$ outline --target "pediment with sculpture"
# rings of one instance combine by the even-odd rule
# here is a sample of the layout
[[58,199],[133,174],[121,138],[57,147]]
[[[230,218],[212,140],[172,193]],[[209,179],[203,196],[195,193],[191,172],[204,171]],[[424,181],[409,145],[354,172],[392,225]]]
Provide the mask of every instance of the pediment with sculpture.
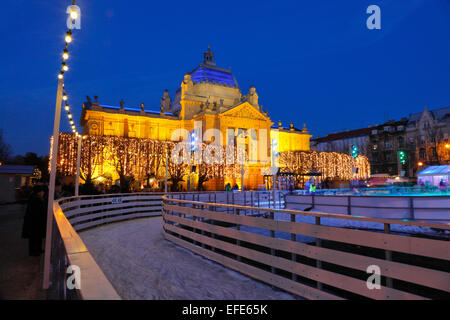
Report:
[[220,114],[219,117],[245,118],[247,119],[265,121],[270,121],[270,118],[265,115],[249,103],[248,102],[244,102]]

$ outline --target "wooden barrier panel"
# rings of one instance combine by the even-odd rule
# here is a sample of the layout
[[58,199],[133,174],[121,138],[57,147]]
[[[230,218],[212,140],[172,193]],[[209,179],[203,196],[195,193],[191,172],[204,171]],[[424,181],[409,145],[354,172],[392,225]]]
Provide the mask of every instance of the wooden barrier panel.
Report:
[[427,239],[386,234],[365,231],[346,229],[338,227],[322,226],[299,222],[279,221],[246,216],[238,216],[202,209],[189,208],[163,204],[165,210],[178,212],[198,217],[217,220],[234,224],[242,225],[281,232],[298,234],[323,239],[359,245],[376,248],[426,256],[441,259],[450,260],[450,242]]
[[[445,229],[449,229],[449,225],[439,225],[421,222],[403,221],[396,221],[385,219],[360,218],[344,215],[315,213],[289,210],[281,210],[232,205],[204,203],[196,201],[179,200],[163,197],[163,215],[166,238],[208,258],[239,271],[244,270],[247,275],[276,286],[273,275],[274,270],[283,270],[292,274],[292,278],[303,277],[317,282],[317,289],[302,284],[302,296],[310,298],[317,297],[316,293],[312,294],[309,290],[323,290],[323,284],[359,295],[375,299],[425,299],[420,295],[392,287],[392,278],[450,293],[450,276],[447,272],[420,266],[391,261],[392,250],[408,255],[430,257],[446,261],[450,260],[450,242],[446,241],[397,235],[387,233],[349,229],[320,225],[320,217],[326,217],[383,223],[388,231],[391,224],[400,224],[433,227]],[[366,281],[333,271],[323,269],[322,262],[366,272],[369,265],[379,265],[382,276],[387,278],[386,284],[377,290],[368,290]],[[385,260],[359,254],[321,247],[321,239],[384,250],[387,256]],[[316,217],[316,224],[292,221],[276,221],[270,212],[312,216]],[[294,284],[300,284],[296,281],[283,277],[282,288],[298,295],[299,289],[292,290]],[[268,218],[239,215],[239,211],[245,213],[253,210],[267,212],[272,219]],[[295,235],[302,235],[317,239],[315,245],[295,241]],[[317,260],[316,267],[293,260],[295,255]],[[252,264],[249,269],[243,258],[271,267],[272,272],[259,269]],[[240,230],[243,226],[267,230],[270,236]],[[270,253],[241,246],[242,242],[270,249]],[[291,234],[291,240],[274,238],[275,231]],[[275,255],[275,250],[280,250],[291,255],[292,259]],[[219,253],[215,250],[223,251],[236,256],[236,260]],[[217,225],[226,222],[235,228]],[[222,237],[236,241],[231,243],[220,239]],[[218,208],[227,209],[218,212]],[[254,268],[259,270],[256,275]],[[192,243],[184,239],[191,239]],[[210,251],[204,247],[211,247]]]
[[206,231],[217,235],[221,235],[241,241],[249,242],[254,244],[301,255],[310,258],[360,270],[366,272],[367,266],[375,264],[379,266],[383,275],[393,278],[418,284],[445,291],[450,288],[450,275],[445,272],[379,259],[341,251],[318,247],[304,243],[269,237],[219,226],[207,223],[186,219],[173,215],[167,215],[163,216],[166,221],[172,221],[179,224]]
[[64,215],[58,203],[54,202],[54,217],[63,241],[69,265],[77,265],[80,269],[81,287],[79,291],[81,298],[89,300],[119,300],[121,299],[88,251],[83,242]]
[[286,195],[286,207],[290,209],[299,210],[303,210],[309,207],[313,207],[313,210],[317,210],[332,213],[358,215],[376,218],[399,219],[411,219],[437,221],[450,221],[450,196],[446,195],[426,196],[404,196],[388,195],[384,196],[376,195],[353,195]]

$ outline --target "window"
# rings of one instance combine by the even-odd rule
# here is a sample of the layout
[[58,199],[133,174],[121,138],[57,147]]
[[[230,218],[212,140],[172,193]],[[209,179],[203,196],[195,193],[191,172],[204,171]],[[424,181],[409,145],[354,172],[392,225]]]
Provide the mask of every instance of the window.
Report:
[[425,136],[420,136],[420,143],[422,146],[425,142]]
[[404,147],[404,141],[403,137],[399,137],[398,139],[398,143],[399,147]]
[[426,152],[424,148],[421,148],[419,151],[419,157],[422,161],[423,160],[426,158]]
[[435,158],[437,158],[437,153],[436,148],[432,148],[432,156]]
[[404,126],[402,125],[400,125],[397,127],[397,131],[403,131],[404,130]]
[[377,133],[377,130],[375,129],[373,130],[372,130],[371,134],[374,135],[378,134]]
[[373,150],[377,150],[378,146],[379,145],[375,144],[373,146]]
[[391,145],[389,141],[388,141],[386,142],[385,143],[385,149],[390,149],[391,147]]
[[444,133],[443,135],[443,139],[444,141],[448,141],[448,133]]
[[385,132],[390,132],[391,131],[391,127],[389,126],[387,126],[383,128]]

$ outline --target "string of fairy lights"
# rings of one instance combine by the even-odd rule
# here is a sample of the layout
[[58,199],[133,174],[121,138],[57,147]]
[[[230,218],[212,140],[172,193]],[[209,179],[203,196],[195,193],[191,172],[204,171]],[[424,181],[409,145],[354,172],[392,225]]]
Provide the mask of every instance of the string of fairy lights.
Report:
[[[65,46],[64,50],[62,54],[62,65],[60,73],[58,75],[58,79],[64,79],[64,73],[68,71],[69,69],[67,62],[69,58],[68,46],[72,43],[72,22],[78,18],[78,12],[73,8],[70,12],[70,17],[71,21],[70,26],[67,31],[65,37]],[[68,97],[65,86],[63,83],[63,92],[62,98],[65,104],[64,108],[66,112],[67,117],[73,133],[79,138],[80,134],[77,130],[74,122],[72,113],[70,111],[70,106],[68,101]],[[75,0],[72,1],[72,6],[75,6]]]
[[[164,150],[172,151],[177,142],[142,138],[98,135],[89,135],[83,144],[83,149],[81,155],[81,171],[86,175],[90,170],[93,178],[98,177],[106,173],[117,176],[116,168],[120,162],[120,170],[128,175],[132,175],[138,180],[144,180],[148,173],[159,174],[160,178],[164,177],[165,155]],[[280,153],[280,162],[281,172],[289,172],[301,178],[310,171],[320,171],[322,180],[326,178],[349,181],[355,178],[364,180],[370,176],[370,165],[367,157],[359,155],[356,159],[349,155],[335,152],[297,151],[285,151]],[[76,173],[77,141],[73,134],[61,133],[59,139],[61,159],[57,164],[57,171],[66,175],[72,175]],[[238,181],[241,177],[241,166],[238,162],[239,156],[236,151],[233,156],[234,164],[228,165],[224,163],[204,164],[197,165],[196,173],[205,172],[208,178],[220,177],[229,180],[234,178]],[[184,163],[176,165],[170,160],[169,171],[171,177],[176,174],[178,169],[184,177],[189,171],[189,166]],[[206,148],[206,144],[202,144],[202,150]],[[354,168],[359,168],[355,173]]]

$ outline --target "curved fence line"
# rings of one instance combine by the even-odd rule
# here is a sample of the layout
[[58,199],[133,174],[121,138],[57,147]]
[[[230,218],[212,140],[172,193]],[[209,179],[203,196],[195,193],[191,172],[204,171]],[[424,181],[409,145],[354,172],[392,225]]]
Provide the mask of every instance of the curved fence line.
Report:
[[[366,218],[337,214],[316,213],[294,210],[275,209],[199,201],[185,200],[179,195],[168,195],[163,197],[163,226],[166,239],[227,267],[269,284],[305,298],[316,299],[366,298],[375,299],[421,299],[450,298],[450,276],[449,272],[450,242],[446,240],[426,238],[422,236],[392,234],[390,225],[400,225],[412,227],[426,227],[450,231],[450,225],[436,224],[421,222]],[[380,231],[358,230],[326,225],[322,222],[325,218],[329,219],[358,221],[368,223],[381,223],[385,228]],[[379,289],[369,289],[368,279],[372,274],[366,271],[375,265],[379,272]],[[303,221],[307,217],[311,221]]]
[[[53,209],[54,216],[52,238],[51,260],[52,270],[51,274],[52,283],[48,292],[51,299],[120,299],[116,292],[90,254],[77,232],[108,223],[138,218],[157,216],[161,216],[162,206],[162,193],[127,193],[122,194],[88,195],[83,196],[62,198],[55,201]],[[282,206],[283,198],[282,193],[264,192],[255,193],[251,192],[238,193],[224,192],[198,192],[194,193],[178,193],[179,198],[202,201],[213,200],[220,203],[259,204],[265,206]],[[80,267],[81,277],[81,288],[76,290],[67,290],[67,269],[71,264]]]

